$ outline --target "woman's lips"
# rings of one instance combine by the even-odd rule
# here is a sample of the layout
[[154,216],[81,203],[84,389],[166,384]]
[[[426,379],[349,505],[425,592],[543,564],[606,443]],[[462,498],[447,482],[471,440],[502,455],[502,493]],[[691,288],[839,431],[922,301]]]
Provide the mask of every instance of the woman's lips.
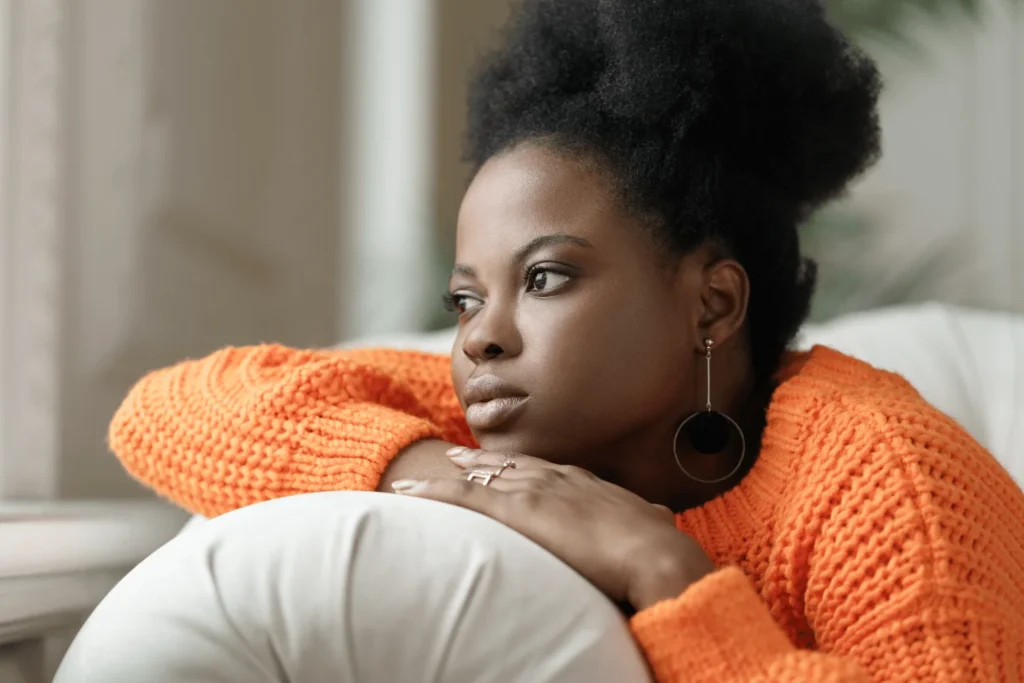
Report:
[[510,396],[494,398],[489,400],[473,403],[466,408],[466,420],[471,429],[484,431],[496,428],[516,417],[525,407],[528,400],[528,396]]

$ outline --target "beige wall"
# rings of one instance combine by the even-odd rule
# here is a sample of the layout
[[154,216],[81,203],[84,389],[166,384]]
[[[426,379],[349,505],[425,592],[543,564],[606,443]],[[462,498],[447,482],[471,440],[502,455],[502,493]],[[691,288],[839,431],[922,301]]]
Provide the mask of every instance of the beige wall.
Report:
[[452,241],[460,202],[468,181],[468,169],[461,161],[462,146],[465,120],[465,105],[467,76],[475,58],[493,42],[509,11],[509,0],[443,0],[438,7],[439,12],[437,49],[438,53],[438,74],[436,108],[436,160],[437,176],[435,213],[439,232],[443,240]]
[[280,2],[273,0],[92,0],[71,6],[70,77],[75,86],[70,104],[69,251],[64,330],[60,495],[73,498],[139,494],[104,447],[105,424],[132,382],[149,369],[208,352],[224,344],[278,341],[298,345],[325,345],[335,340],[337,287],[340,96],[339,36],[342,24],[340,4],[315,0]]
[[[347,101],[346,83],[375,75],[375,65],[360,64],[343,43],[355,25],[352,3],[294,0],[284,4],[273,0],[89,0],[68,4],[71,98],[67,121],[70,136],[69,229],[61,403],[58,494],[65,497],[103,497],[141,494],[104,448],[105,425],[132,382],[149,369],[206,353],[224,344],[276,341],[297,345],[327,345],[337,340],[352,287],[339,270],[346,258],[344,188],[359,187],[346,132],[358,104]],[[468,173],[460,161],[466,70],[507,12],[507,0],[442,0],[435,7],[433,120],[435,161],[433,204],[420,213],[423,231],[440,230],[442,246],[450,239]],[[388,276],[372,270],[358,283],[367,288],[381,286],[371,278]]]
[[1024,13],[1012,11],[1011,3],[990,0],[982,26],[964,20],[943,25],[921,24],[916,32],[919,50],[898,49],[887,43],[871,44],[887,83],[881,109],[884,134],[884,155],[878,166],[858,185],[847,204],[872,217],[879,230],[870,252],[848,257],[849,261],[861,260],[874,281],[857,296],[870,297],[873,289],[899,279],[900,273],[941,250],[950,255],[917,296],[1024,312],[1024,146]]

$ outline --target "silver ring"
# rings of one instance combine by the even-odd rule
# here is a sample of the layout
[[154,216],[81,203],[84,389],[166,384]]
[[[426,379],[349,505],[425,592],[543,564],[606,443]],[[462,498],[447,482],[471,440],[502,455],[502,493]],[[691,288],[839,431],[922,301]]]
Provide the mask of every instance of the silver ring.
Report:
[[513,458],[506,458],[495,471],[488,471],[477,469],[469,471],[465,477],[467,481],[475,481],[479,480],[483,486],[488,486],[494,478],[500,477],[506,469],[515,469],[517,465]]
[[517,465],[514,459],[507,457],[500,465],[496,472],[494,474],[495,477],[499,477],[507,469],[516,469]]
[[487,487],[496,474],[492,472],[485,472],[477,470],[471,470],[466,476],[466,480],[472,482],[480,479],[482,486]]

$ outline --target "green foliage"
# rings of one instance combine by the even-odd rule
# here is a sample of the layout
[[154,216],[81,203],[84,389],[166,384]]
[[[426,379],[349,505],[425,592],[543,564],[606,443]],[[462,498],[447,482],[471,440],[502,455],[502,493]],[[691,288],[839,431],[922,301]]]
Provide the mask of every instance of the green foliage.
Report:
[[935,21],[966,20],[978,21],[983,14],[984,0],[826,0],[825,4],[833,21],[850,35],[857,39],[869,37],[880,37],[904,42],[912,40],[908,28],[922,19]]
[[916,243],[914,253],[901,252],[901,259],[886,257],[878,240],[880,228],[884,224],[862,211],[855,211],[840,203],[822,210],[801,228],[801,239],[804,251],[818,262],[818,283],[810,317],[811,321],[824,321],[841,314],[915,301],[934,299],[938,293],[948,290],[950,275],[964,272],[962,240],[954,239]]
[[[961,240],[935,241],[919,254],[902,260],[884,257],[879,248],[881,233],[892,228],[884,218],[839,202],[819,212],[800,230],[804,251],[819,263],[819,280],[811,315],[812,320],[825,320],[844,313],[906,302],[931,299],[942,289],[943,279],[958,269],[964,246]],[[825,0],[831,18],[854,40],[927,55],[916,42],[912,28],[922,23],[960,21],[980,22],[984,15],[986,0]],[[1001,0],[1015,4],[1021,0]]]

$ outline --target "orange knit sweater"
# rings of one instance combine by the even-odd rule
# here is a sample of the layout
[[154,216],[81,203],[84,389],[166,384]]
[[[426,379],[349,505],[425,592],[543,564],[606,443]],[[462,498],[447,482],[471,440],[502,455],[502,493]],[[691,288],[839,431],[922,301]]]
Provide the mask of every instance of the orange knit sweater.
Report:
[[[630,624],[660,683],[786,681],[1024,681],[1024,496],[1001,467],[955,423],[925,403],[904,380],[822,347],[792,359],[770,404],[759,460],[740,485],[704,506],[678,515],[678,528],[694,536],[721,569],[674,598],[637,614]],[[215,515],[262,500],[304,492],[344,489],[373,490],[391,458],[407,444],[430,436],[470,446],[472,441],[450,383],[447,357],[392,351],[303,351],[266,346],[226,350],[149,375],[134,388],[114,419],[109,433],[112,447],[132,475],[191,511]]]

